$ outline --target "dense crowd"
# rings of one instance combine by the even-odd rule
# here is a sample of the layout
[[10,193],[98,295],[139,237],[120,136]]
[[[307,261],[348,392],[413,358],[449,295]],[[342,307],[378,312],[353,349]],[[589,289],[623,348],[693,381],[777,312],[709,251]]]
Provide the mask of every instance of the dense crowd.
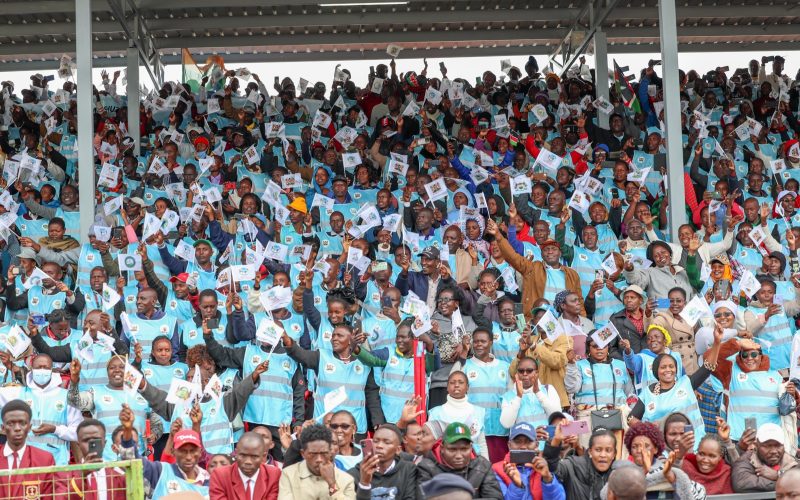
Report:
[[[582,63],[561,78],[529,58],[522,71],[505,60],[474,82],[414,68],[395,60],[373,67],[366,81],[337,65],[332,85],[276,78],[270,90],[256,74],[212,60],[199,81],[169,82],[132,104],[118,92],[118,71],[94,88],[94,165],[78,165],[76,85],[37,74],[25,90],[3,81],[0,99],[0,242],[2,447],[0,470],[142,458],[148,499],[189,491],[214,499],[616,499],[673,498],[687,500],[734,492],[775,492],[784,500],[800,494],[797,415],[800,378],[800,336],[796,336],[800,285],[800,163],[798,86],[784,71],[784,58],[770,55],[741,69],[679,72],[682,137],[664,137],[662,84],[656,60],[636,76],[615,65],[609,98],[598,97],[594,71]],[[0,476],[0,498],[125,499],[125,471],[103,469]],[[682,140],[684,177],[667,176],[666,142]],[[78,199],[79,167],[96,169],[95,200]],[[79,241],[81,203],[95,206],[88,241]],[[141,144],[136,144],[126,123],[129,105],[139,106]],[[676,182],[684,185],[685,206],[670,207],[666,192]],[[669,218],[683,209],[689,222],[670,235]]]

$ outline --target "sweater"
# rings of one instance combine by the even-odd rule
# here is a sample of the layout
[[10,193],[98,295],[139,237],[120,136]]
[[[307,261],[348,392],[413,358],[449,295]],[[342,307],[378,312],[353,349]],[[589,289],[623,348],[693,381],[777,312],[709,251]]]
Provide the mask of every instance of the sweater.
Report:
[[700,472],[697,466],[697,458],[695,454],[691,453],[685,456],[681,464],[681,468],[691,480],[704,486],[708,495],[729,494],[734,492],[731,484],[731,466],[721,459],[714,470],[708,473],[704,473]]
[[418,491],[419,485],[417,468],[411,461],[400,460],[399,458],[395,460],[394,466],[384,473],[378,472],[374,473],[370,485],[371,489],[362,489],[359,483],[361,462],[347,472],[353,477],[356,487],[356,498],[360,500],[368,500],[372,498],[372,491],[381,488],[384,492],[385,498],[392,498],[398,500],[416,500],[418,497]]

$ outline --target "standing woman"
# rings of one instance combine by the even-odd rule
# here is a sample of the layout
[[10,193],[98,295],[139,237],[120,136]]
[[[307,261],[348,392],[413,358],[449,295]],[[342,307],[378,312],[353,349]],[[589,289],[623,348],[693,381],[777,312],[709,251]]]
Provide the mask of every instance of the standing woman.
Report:
[[561,432],[561,425],[557,425],[553,439],[545,447],[543,455],[547,461],[550,471],[555,474],[564,487],[568,499],[600,500],[606,498],[601,496],[601,491],[608,481],[612,469],[618,463],[615,459],[617,447],[616,438],[612,432],[607,430],[599,430],[594,432],[589,439],[588,448],[583,455],[571,455],[564,458],[560,458],[563,436]]
[[629,417],[629,424],[639,420],[655,423],[660,423],[673,413],[678,412],[682,413],[688,417],[694,429],[695,449],[705,434],[705,428],[703,420],[694,391],[708,378],[716,368],[723,330],[718,324],[714,331],[714,342],[712,346],[704,355],[705,362],[693,375],[678,377],[677,360],[669,354],[660,354],[653,362],[652,371],[656,378],[656,382],[642,388],[639,398]]
[[[633,387],[626,368],[623,362],[610,357],[608,345],[600,349],[590,335],[586,340],[587,358],[576,362],[574,351],[569,351],[565,382],[567,392],[574,395],[574,401],[577,407],[577,419],[591,422],[591,411],[601,409],[616,409],[623,413],[627,408],[626,402],[627,396],[634,393]],[[608,429],[620,432],[619,436],[620,444],[624,423],[624,415],[620,414],[619,429]],[[584,448],[588,443],[585,439],[581,439],[581,444]]]
[[658,313],[653,320],[652,325],[656,325],[667,330],[672,341],[670,348],[681,356],[684,372],[688,375],[692,375],[698,368],[697,356],[695,348],[694,331],[692,327],[684,321],[680,314],[685,306],[687,297],[684,289],[680,287],[674,287],[668,292],[669,308]]
[[454,422],[460,422],[469,427],[474,442],[473,447],[477,446],[476,452],[488,460],[489,455],[484,432],[485,412],[484,408],[473,404],[468,401],[467,395],[469,388],[469,381],[467,375],[461,371],[453,371],[448,378],[447,385],[447,400],[445,404],[433,408],[429,411],[428,424],[437,439],[442,437],[447,426]]

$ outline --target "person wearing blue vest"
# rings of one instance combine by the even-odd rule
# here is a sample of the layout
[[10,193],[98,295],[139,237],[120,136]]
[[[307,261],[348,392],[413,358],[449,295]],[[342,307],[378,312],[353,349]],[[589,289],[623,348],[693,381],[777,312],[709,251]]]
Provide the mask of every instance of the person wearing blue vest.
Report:
[[[275,440],[281,439],[278,430],[281,425],[294,422],[298,425],[304,421],[306,384],[303,372],[295,361],[289,357],[283,345],[279,344],[273,346],[256,340],[244,346],[232,347],[224,347],[208,330],[208,336],[204,330],[203,338],[208,352],[218,367],[239,369],[244,373],[252,373],[265,359],[270,361],[269,367],[261,376],[260,382],[247,401],[242,416],[243,422],[262,425],[270,432]],[[273,318],[277,325],[286,328],[279,319]]]
[[190,278],[188,273],[180,273],[169,278],[171,289],[156,275],[152,262],[144,249],[140,248],[139,253],[142,258],[142,267],[147,285],[156,291],[158,300],[168,314],[176,317],[178,325],[190,320],[194,316],[197,305],[198,297],[197,286],[189,286]]
[[164,310],[155,308],[158,302],[157,295],[154,289],[140,289],[137,295],[136,304],[137,311],[135,315],[128,315],[129,325],[117,318],[117,328],[121,338],[130,352],[130,344],[137,342],[143,346],[143,357],[150,356],[153,341],[157,336],[166,335],[171,339],[173,347],[173,357],[176,358],[180,349],[180,337],[175,317],[166,314]]
[[495,358],[492,352],[492,334],[488,329],[476,328],[472,333],[472,347],[473,357],[466,359],[467,352],[462,351],[461,370],[466,374],[469,381],[468,402],[484,409],[484,418],[483,427],[490,461],[494,462],[499,460],[508,452],[507,443],[508,430],[502,426],[500,421],[502,396],[510,386],[509,363]]
[[79,391],[82,365],[77,358],[72,360],[70,367],[70,385],[68,395],[69,404],[84,412],[89,412],[97,419],[104,423],[109,433],[106,440],[106,447],[103,451],[103,459],[112,461],[118,457],[111,447],[113,440],[110,433],[115,428],[120,409],[124,403],[134,414],[136,429],[139,437],[137,447],[143,451],[145,444],[146,421],[150,420],[152,436],[160,437],[160,432],[163,428],[157,416],[150,414],[150,409],[146,400],[140,395],[130,396],[123,387],[123,381],[126,363],[124,358],[116,355],[108,361],[107,370],[107,384],[91,385],[87,391]]
[[[88,313],[83,323],[84,331],[88,332],[94,343],[90,348],[92,360],[88,361],[84,360],[79,381],[82,389],[86,389],[89,385],[104,384],[107,380],[107,365],[114,352],[121,355],[128,354],[128,349],[111,326],[108,314],[96,309]],[[78,355],[78,340],[73,337],[60,337],[52,332],[50,326],[41,335],[36,325],[29,324],[28,332],[34,349],[39,353],[48,354],[55,364],[63,365],[66,369],[73,359],[73,355]],[[113,352],[97,340],[97,334],[101,332],[111,337],[113,341]],[[72,338],[71,342],[66,342],[66,338]]]
[[564,238],[565,231],[561,225],[558,225],[556,229],[556,239],[559,243],[562,249],[562,256],[565,261],[570,262],[571,268],[578,273],[581,283],[582,297],[587,298],[591,286],[597,277],[597,271],[602,271],[602,265],[606,252],[602,249],[598,247],[598,234],[596,226],[588,225],[584,226],[581,231],[581,238],[583,242],[583,247],[565,243]]
[[[481,295],[478,299],[474,314],[472,316],[476,324],[482,328],[486,328],[492,332],[492,354],[499,360],[509,363],[513,362],[519,348],[520,334],[516,320],[515,311],[515,301],[509,297],[504,295],[498,298],[492,307],[488,308],[489,314],[487,314],[488,297]],[[485,283],[484,288],[494,287],[486,282],[490,279],[494,279],[495,274],[491,272],[481,273],[480,282]]]
[[[356,346],[354,350],[358,360],[364,364],[374,369],[375,379],[380,388],[380,401],[385,419],[389,422],[396,422],[400,420],[404,403],[415,396],[414,369],[414,337],[411,331],[413,320],[409,318],[403,321],[398,325],[394,348],[382,347],[371,351],[361,348],[361,344],[367,340],[364,333],[357,334],[355,338]],[[424,345],[426,373],[431,373],[436,367],[436,362],[433,342],[428,334],[424,333],[417,338]]]
[[[769,356],[771,369],[776,370],[786,369],[794,365],[791,356],[793,334],[790,325],[792,318],[800,312],[800,303],[795,300],[787,300],[780,303],[775,303],[776,293],[776,282],[766,277],[758,277],[761,287],[755,295],[755,300],[751,302],[744,314],[744,319],[747,331],[751,332],[756,341],[762,344],[765,353]],[[792,280],[796,287],[796,281]]]
[[251,313],[245,314],[241,297],[237,294],[229,293],[225,302],[226,314],[222,313],[218,307],[218,299],[216,290],[205,289],[200,292],[198,303],[199,312],[190,321],[186,321],[181,327],[181,333],[179,358],[184,360],[186,351],[190,347],[203,343],[203,324],[207,323],[215,338],[225,346],[229,346],[236,343],[235,339],[242,338],[248,339],[255,338],[256,330],[254,317]]
[[189,262],[178,259],[172,255],[164,242],[164,237],[160,231],[155,234],[155,239],[162,261],[167,267],[170,273],[174,276],[179,274],[185,272],[196,279],[198,289],[214,289],[216,284],[217,272],[217,268],[212,259],[214,255],[214,246],[210,241],[201,239],[197,240],[193,243],[194,251],[194,262]]
[[32,286],[26,291],[17,296],[16,280],[10,280],[7,284],[5,295],[7,308],[12,311],[28,309],[29,313],[43,315],[58,309],[63,309],[69,318],[72,327],[77,327],[77,316],[83,309],[85,305],[85,298],[80,290],[71,290],[63,281],[63,271],[58,264],[47,262],[42,265],[41,270],[50,277],[41,280],[41,284]]
[[502,395],[499,423],[506,429],[510,429],[519,424],[524,423],[530,424],[534,428],[548,424],[548,419],[551,414],[561,411],[560,396],[553,386],[542,384],[539,380],[539,369],[535,360],[527,356],[518,361],[514,383],[514,387]]
[[43,353],[35,356],[31,362],[31,370],[25,377],[25,386],[10,385],[0,388],[0,408],[10,401],[18,398],[28,404],[32,412],[32,428],[27,440],[29,444],[53,454],[56,465],[65,465],[69,464],[70,442],[76,441],[76,428],[83,418],[77,409],[69,405],[67,399],[67,390],[60,387],[61,379],[53,370],[53,363],[51,358]]
[[626,339],[619,339],[619,345],[623,352],[623,359],[627,368],[634,378],[634,385],[638,394],[642,386],[648,386],[656,379],[651,370],[652,363],[655,357],[663,353],[671,354],[677,361],[678,377],[683,376],[684,372],[682,358],[680,354],[669,349],[671,338],[666,328],[652,324],[648,327],[646,339],[648,347],[635,354],[631,349],[630,341]]
[[[317,389],[314,400],[314,417],[317,418],[327,411],[348,410],[356,420],[358,435],[364,436],[367,431],[367,411],[370,414],[372,425],[379,425],[385,422],[380,403],[379,388],[375,382],[372,370],[356,359],[352,351],[353,327],[343,323],[334,327],[330,341],[331,350],[322,348],[311,351],[303,348],[284,332],[282,342],[289,356],[309,369],[313,369],[317,375]],[[332,408],[325,408],[325,396],[340,387],[344,387],[347,397],[344,402]]]
[[[202,398],[198,403],[203,415],[201,425],[204,435],[204,446],[209,453],[232,453],[234,438],[232,424],[239,414],[245,407],[249,398],[260,384],[262,374],[268,370],[269,361],[265,360],[255,366],[254,371],[243,378],[241,382],[234,384],[231,390],[222,393],[221,401],[221,412],[218,408],[220,404],[207,394],[203,394]],[[190,408],[181,408],[167,401],[167,393],[150,384],[147,380],[143,379],[139,387],[140,395],[151,405],[152,411],[167,420],[174,421],[180,417],[185,427],[191,420],[188,415]],[[212,367],[201,365],[201,384],[203,390],[214,373]],[[190,366],[185,380],[193,380],[196,367]]]
[[[192,429],[184,429],[173,435],[173,454],[175,458],[174,464],[156,461],[142,460],[144,476],[151,488],[151,499],[161,498],[174,493],[185,492],[196,492],[208,497],[210,474],[198,465],[203,454],[204,448],[200,435]],[[134,430],[135,417],[130,408],[124,407],[119,413],[119,421],[122,425],[121,444],[124,449],[135,449]]]
[[655,358],[652,365],[652,371],[656,378],[656,382],[648,386],[643,386],[637,401],[628,418],[629,425],[635,421],[645,421],[655,423],[663,423],[670,414],[678,412],[687,416],[694,427],[695,449],[705,434],[705,426],[698,404],[695,391],[717,368],[717,362],[723,335],[723,328],[717,325],[714,330],[714,342],[710,349],[703,354],[704,364],[692,375],[677,376],[679,363],[671,354],[663,353]]

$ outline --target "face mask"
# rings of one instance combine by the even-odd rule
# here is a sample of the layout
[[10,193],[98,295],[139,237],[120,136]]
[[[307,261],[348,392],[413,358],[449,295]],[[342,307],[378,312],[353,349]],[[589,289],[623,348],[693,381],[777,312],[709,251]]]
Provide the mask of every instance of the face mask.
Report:
[[48,369],[33,369],[31,373],[32,373],[32,378],[35,383],[40,386],[45,386],[49,384],[52,378],[52,371]]

